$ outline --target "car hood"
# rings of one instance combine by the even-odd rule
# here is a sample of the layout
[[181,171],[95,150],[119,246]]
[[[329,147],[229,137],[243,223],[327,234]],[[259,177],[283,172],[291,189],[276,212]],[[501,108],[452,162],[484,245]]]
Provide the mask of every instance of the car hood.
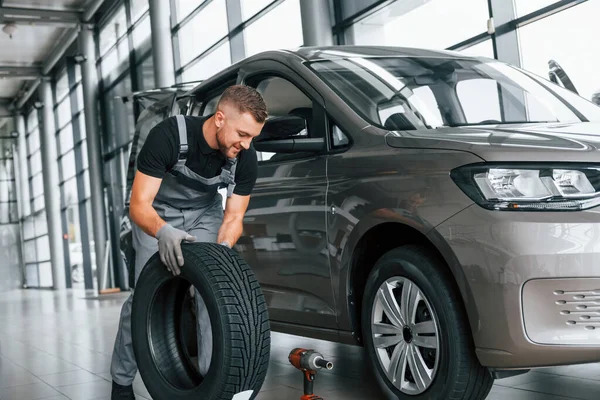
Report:
[[393,131],[386,135],[386,143],[392,147],[405,148],[410,147],[443,149],[464,151],[472,153],[487,161],[563,161],[600,162],[600,123],[592,122],[575,123],[533,124],[516,124],[488,127],[459,127],[412,131]]

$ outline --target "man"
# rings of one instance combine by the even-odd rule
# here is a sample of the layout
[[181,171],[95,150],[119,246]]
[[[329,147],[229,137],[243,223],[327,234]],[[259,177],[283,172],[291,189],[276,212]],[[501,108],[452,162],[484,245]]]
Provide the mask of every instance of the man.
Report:
[[[175,116],[160,122],[152,129],[138,156],[130,203],[130,215],[132,222],[133,246],[136,252],[135,267],[135,282],[149,258],[158,251],[162,262],[175,275],[180,274],[184,262],[181,250],[181,241],[216,242],[232,248],[242,234],[242,223],[257,176],[257,157],[251,141],[260,134],[267,116],[266,106],[260,94],[253,88],[241,85],[228,87],[220,98],[215,113],[209,117]],[[132,295],[122,306],[120,323],[112,357],[111,372],[113,380],[112,399],[134,399],[132,384],[137,371],[131,339],[131,315]],[[200,371],[203,375],[208,371],[212,349],[212,334],[208,314],[201,297],[196,290],[195,294],[198,325],[198,358]],[[222,197],[217,189],[227,187],[226,207],[223,213]]]

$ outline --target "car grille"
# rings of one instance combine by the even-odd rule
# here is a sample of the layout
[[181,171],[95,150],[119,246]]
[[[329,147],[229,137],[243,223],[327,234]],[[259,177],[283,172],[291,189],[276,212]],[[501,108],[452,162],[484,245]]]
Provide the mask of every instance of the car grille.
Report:
[[524,283],[522,295],[522,311],[526,334],[531,341],[541,344],[553,344],[560,345],[577,344],[600,345],[600,278],[554,278],[552,279],[535,279]]
[[579,290],[573,291],[555,290],[553,295],[557,296],[556,304],[561,306],[560,314],[570,317],[565,324],[573,326],[581,326],[588,330],[594,330],[600,327],[600,289],[594,290]]

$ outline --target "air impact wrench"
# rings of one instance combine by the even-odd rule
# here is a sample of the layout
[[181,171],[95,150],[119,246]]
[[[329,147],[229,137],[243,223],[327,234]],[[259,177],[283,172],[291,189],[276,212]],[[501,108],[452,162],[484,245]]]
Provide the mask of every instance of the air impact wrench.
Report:
[[330,370],[333,368],[333,363],[324,359],[322,354],[311,349],[295,348],[289,353],[289,360],[292,365],[303,372],[304,380],[304,394],[301,398],[301,400],[324,400],[313,393],[313,382],[316,376],[317,370],[323,368]]

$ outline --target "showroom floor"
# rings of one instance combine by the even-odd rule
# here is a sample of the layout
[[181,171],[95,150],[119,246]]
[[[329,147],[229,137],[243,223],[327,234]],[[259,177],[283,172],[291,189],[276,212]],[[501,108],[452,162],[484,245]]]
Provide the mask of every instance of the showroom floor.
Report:
[[[124,294],[106,295],[101,298],[87,298],[84,291],[57,292],[41,290],[29,290],[0,293],[0,400],[61,400],[70,399],[77,400],[110,399],[110,380],[109,367],[120,307],[125,298]],[[300,346],[318,349],[335,364],[334,370],[318,374],[314,390],[326,400],[341,399],[379,399],[381,395],[367,370],[362,348],[274,333],[272,337],[271,362],[266,380],[258,399],[299,399],[302,393],[302,374],[287,363],[287,356],[292,348]],[[504,400],[600,399],[600,364],[545,369],[512,378],[497,381],[488,399]],[[134,386],[139,399],[151,399],[138,374]]]

